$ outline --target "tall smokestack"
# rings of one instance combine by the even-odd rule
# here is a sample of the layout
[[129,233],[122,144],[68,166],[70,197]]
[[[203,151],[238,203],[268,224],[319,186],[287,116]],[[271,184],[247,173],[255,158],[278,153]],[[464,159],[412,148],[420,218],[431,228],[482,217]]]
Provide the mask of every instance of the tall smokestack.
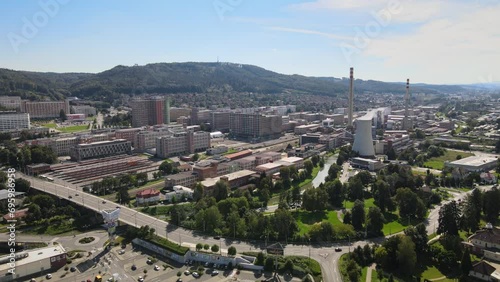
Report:
[[353,112],[354,104],[353,99],[354,101],[353,84],[354,80],[353,71],[353,67],[351,67],[350,70],[350,84],[349,91],[348,118],[348,127],[352,127],[353,123]]
[[405,113],[403,121],[403,128],[404,130],[408,130],[412,128],[413,127],[412,124],[410,117],[410,111],[409,106],[410,108],[410,103],[409,84],[409,79],[407,79],[406,88],[406,93],[404,98],[405,100]]
[[406,87],[405,104],[405,118],[408,118],[409,116],[409,99],[410,101],[409,96],[409,79],[407,79]]

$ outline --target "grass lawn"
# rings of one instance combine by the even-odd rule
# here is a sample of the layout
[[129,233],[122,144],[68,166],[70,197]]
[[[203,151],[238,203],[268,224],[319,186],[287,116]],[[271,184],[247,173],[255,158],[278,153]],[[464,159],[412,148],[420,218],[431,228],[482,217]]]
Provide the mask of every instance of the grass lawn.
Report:
[[54,123],[45,123],[47,124],[43,124],[42,126],[48,128],[53,128],[55,129],[57,125]]
[[239,151],[233,148],[229,148],[227,152],[222,154],[222,155],[226,155],[231,154],[238,152]]
[[432,279],[439,278],[445,276],[434,266],[430,266],[423,272],[422,273],[422,278],[427,279]]
[[297,223],[300,230],[299,233],[302,235],[306,234],[312,227],[315,223],[319,223],[325,221],[331,222],[334,226],[338,226],[344,224],[338,219],[336,211],[326,211],[312,212],[301,210],[292,213]]
[[[365,199],[364,204],[365,204],[365,208],[366,210],[371,207],[375,207],[374,200],[374,198],[368,198],[370,199]],[[345,208],[348,209],[352,209],[354,205],[354,202],[350,201],[346,201],[345,204]]]
[[[401,219],[397,213],[387,213],[387,211],[384,215],[385,218],[387,223],[384,224],[383,229],[384,236],[385,236],[397,233],[402,231],[406,228],[408,227],[408,220],[407,218]],[[420,223],[421,223],[421,221],[414,219],[410,219],[410,224],[414,226]]]
[[444,162],[447,161],[455,161],[458,155],[461,155],[463,159],[464,158],[471,156],[473,156],[473,154],[465,152],[459,152],[455,151],[447,150],[443,156],[431,158],[427,161],[424,163],[424,167],[429,167],[433,169],[443,170],[444,166]]
[[68,133],[73,133],[75,132],[84,131],[88,129],[88,125],[74,125],[76,126],[71,126],[58,128],[61,132]]
[[366,281],[367,273],[368,271],[368,267],[363,267],[362,270],[361,278],[360,281]]

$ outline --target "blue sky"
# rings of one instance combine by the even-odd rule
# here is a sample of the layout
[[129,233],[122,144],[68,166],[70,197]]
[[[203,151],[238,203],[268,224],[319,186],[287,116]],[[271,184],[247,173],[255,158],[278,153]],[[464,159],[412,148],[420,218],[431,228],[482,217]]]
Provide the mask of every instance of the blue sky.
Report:
[[195,61],[212,62],[218,60],[257,65],[276,72],[314,76],[348,76],[349,67],[354,67],[356,78],[389,81],[403,81],[408,77],[414,82],[455,84],[500,81],[500,16],[500,0],[460,0],[450,1],[428,0],[272,0],[192,0],[188,1],[72,0],[39,0],[35,1],[0,1],[0,67],[18,70],[65,72],[100,72],[118,65]]

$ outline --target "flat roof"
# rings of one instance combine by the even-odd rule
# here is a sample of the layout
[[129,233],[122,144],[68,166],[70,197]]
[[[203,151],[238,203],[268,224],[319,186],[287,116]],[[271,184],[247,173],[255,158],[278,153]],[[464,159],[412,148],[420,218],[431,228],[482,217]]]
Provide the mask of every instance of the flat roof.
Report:
[[449,163],[456,165],[479,166],[484,165],[484,164],[492,162],[496,162],[498,159],[494,157],[476,156],[473,156],[469,157],[458,160]]
[[[51,245],[53,246],[43,248],[35,249],[25,252],[21,252],[16,255],[27,254],[27,257],[21,258],[16,259],[16,267],[27,264],[35,262],[52,257],[58,255],[67,253],[61,245]],[[0,266],[0,272],[8,269],[11,267],[7,264],[3,262]],[[3,260],[8,259],[8,255],[0,257],[0,261],[5,261]]]
[[178,180],[183,179],[189,177],[197,177],[197,174],[193,172],[189,171],[190,172],[181,172],[177,174],[171,175],[166,178],[166,180]]
[[287,157],[280,160],[282,161],[289,162],[293,163],[298,162],[303,160],[303,158],[299,157]]
[[376,160],[363,158],[356,157],[351,159],[354,161],[362,161],[370,163],[376,163],[380,162]]
[[202,181],[201,182],[202,185],[206,187],[210,187],[215,185],[220,179],[222,177],[227,177],[229,182],[230,181],[243,177],[249,176],[255,174],[255,172],[254,171],[246,170],[242,170],[235,172],[231,173],[218,177],[212,178],[208,178]]
[[282,166],[282,164],[278,163],[265,163],[267,164],[263,164],[256,167],[256,169],[260,169],[258,168],[265,169],[271,169]]
[[87,146],[98,145],[110,143],[115,143],[128,141],[125,139],[116,139],[114,140],[110,140],[94,142],[90,143],[78,144],[78,146]]

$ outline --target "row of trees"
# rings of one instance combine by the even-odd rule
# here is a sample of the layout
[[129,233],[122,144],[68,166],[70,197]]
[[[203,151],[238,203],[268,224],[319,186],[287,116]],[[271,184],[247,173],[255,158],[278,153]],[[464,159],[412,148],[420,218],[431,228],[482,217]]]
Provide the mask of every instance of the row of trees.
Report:
[[22,168],[28,165],[36,163],[43,163],[52,164],[57,161],[57,156],[51,148],[47,146],[32,145],[30,146],[24,146],[20,149],[18,149],[17,144],[13,141],[3,141],[3,148],[0,149],[0,162],[1,164],[16,168]]
[[437,229],[437,233],[447,236],[458,236],[460,230],[470,232],[474,232],[479,229],[479,224],[483,214],[486,222],[496,223],[500,214],[500,205],[497,204],[500,202],[500,190],[493,188],[490,191],[482,192],[478,189],[474,189],[471,194],[467,195],[464,200],[459,203],[453,201],[442,206],[439,212],[439,224]]

